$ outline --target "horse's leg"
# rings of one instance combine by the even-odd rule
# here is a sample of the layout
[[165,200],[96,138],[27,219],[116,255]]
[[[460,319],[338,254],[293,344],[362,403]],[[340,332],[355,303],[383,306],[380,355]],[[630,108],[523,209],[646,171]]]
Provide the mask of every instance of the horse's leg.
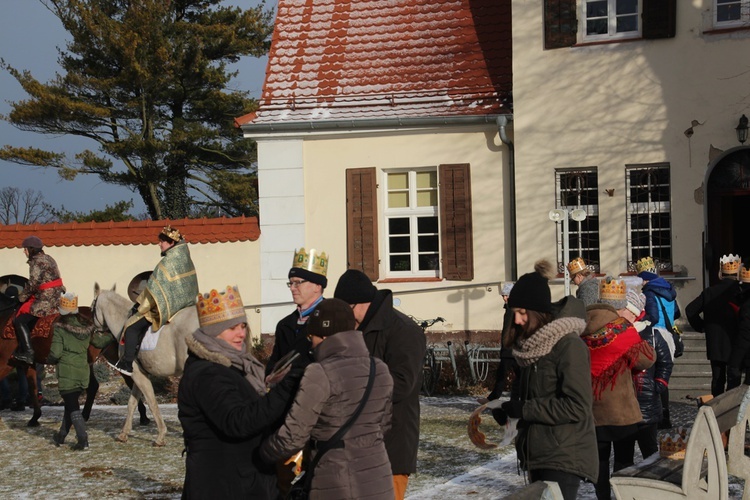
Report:
[[157,437],[152,445],[159,447],[166,445],[166,436],[167,428],[159,409],[156,399],[152,383],[145,373],[141,371],[139,366],[134,363],[133,380],[137,387],[140,388],[144,399],[151,411],[157,426]]
[[90,414],[97,394],[100,386],[97,379],[96,380],[93,364],[89,364],[90,372],[89,383],[86,392],[86,400],[82,411],[82,415],[85,421],[89,421]]
[[32,402],[31,405],[33,408],[33,413],[32,417],[27,424],[28,427],[37,427],[40,425],[38,421],[41,416],[41,407],[37,395],[36,369],[32,366],[24,365],[23,373],[28,383],[28,390],[29,396]]
[[[150,420],[147,416],[146,407],[141,398],[139,397],[137,407],[140,417],[139,422],[141,426],[145,426],[150,424]],[[122,374],[122,376],[127,385],[132,391],[134,383],[131,377]]]
[[136,382],[131,390],[128,402],[126,419],[122,429],[116,440],[123,443],[127,442],[129,434],[132,429],[132,422],[138,399],[141,397],[141,390]]

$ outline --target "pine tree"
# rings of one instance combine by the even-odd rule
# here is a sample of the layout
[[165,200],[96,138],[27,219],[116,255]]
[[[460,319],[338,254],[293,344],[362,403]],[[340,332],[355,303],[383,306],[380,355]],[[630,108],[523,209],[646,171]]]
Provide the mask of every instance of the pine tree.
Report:
[[[6,145],[0,151],[0,158],[20,164],[56,168],[63,178],[71,181],[79,174],[95,174],[104,182],[127,186],[139,194],[153,219],[188,217],[192,212],[217,210],[230,216],[257,214],[257,197],[254,191],[256,143],[243,138],[240,130],[234,126],[234,118],[256,110],[257,103],[246,92],[229,89],[230,80],[238,73],[227,68],[244,56],[262,56],[267,52],[272,25],[272,13],[263,4],[247,10],[222,6],[222,0],[40,0],[61,22],[72,37],[57,59],[63,71],[46,84],[38,81],[27,71],[17,70],[0,59],[0,65],[16,78],[30,97],[12,104],[11,113],[3,118],[22,130],[54,135],[71,135],[89,138],[98,143],[98,151],[84,150],[72,157],[51,151]],[[244,195],[235,191],[237,186],[248,187]]]

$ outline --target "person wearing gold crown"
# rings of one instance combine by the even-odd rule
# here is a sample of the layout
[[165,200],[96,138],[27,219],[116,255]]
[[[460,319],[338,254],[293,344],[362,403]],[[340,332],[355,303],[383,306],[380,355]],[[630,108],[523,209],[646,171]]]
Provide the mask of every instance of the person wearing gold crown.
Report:
[[59,431],[54,434],[52,438],[55,445],[59,446],[63,444],[71,426],[75,429],[77,441],[71,448],[75,450],[83,450],[89,447],[85,421],[80,410],[79,399],[81,393],[87,389],[89,384],[89,368],[87,354],[90,339],[93,329],[93,322],[79,314],[78,303],[78,297],[73,293],[67,292],[60,297],[59,320],[54,324],[53,335],[47,363],[57,365],[58,388],[64,403],[64,416]]
[[182,426],[186,453],[186,470],[182,499],[201,499],[212,498],[274,500],[278,497],[274,468],[264,464],[258,455],[258,449],[264,438],[278,428],[292,400],[303,371],[295,366],[279,383],[267,390],[263,365],[247,350],[246,339],[249,334],[245,310],[237,287],[228,287],[223,291],[212,290],[208,293],[197,296],[196,303],[200,327],[186,338],[188,356],[178,390],[178,417]]
[[599,301],[595,304],[587,307],[587,324],[581,337],[589,349],[591,377],[593,394],[593,414],[595,423],[599,463],[598,478],[595,484],[597,500],[611,499],[611,490],[609,482],[610,473],[609,466],[613,443],[634,436],[643,417],[637,397],[632,374],[649,368],[655,363],[655,352],[652,346],[641,338],[635,327],[627,320],[619,316],[617,311],[627,307],[626,286],[624,282],[608,276],[600,281]]
[[581,257],[577,257],[567,264],[568,271],[574,284],[577,286],[576,294],[576,298],[582,300],[586,306],[596,303],[599,295],[599,286],[597,278],[594,274],[588,267],[585,262]]
[[737,339],[738,331],[737,313],[739,306],[735,301],[741,290],[739,280],[741,264],[739,256],[730,254],[720,257],[719,282],[705,289],[687,305],[685,312],[689,323],[696,332],[705,333],[706,357],[710,361],[712,374],[711,392],[714,397],[741,384],[741,373],[740,366],[730,364]]
[[34,353],[31,342],[31,332],[38,319],[56,313],[59,306],[60,293],[65,292],[59,269],[55,260],[44,252],[42,239],[33,235],[25,238],[22,242],[24,253],[28,259],[29,271],[29,278],[22,291],[18,294],[18,299],[21,305],[13,319],[13,323],[18,345],[18,350],[13,356],[15,360],[30,365],[34,365]]
[[159,245],[162,258],[155,268],[148,280],[145,288],[137,299],[130,316],[124,325],[124,351],[117,363],[112,367],[126,375],[132,375],[134,361],[141,343],[149,327],[156,331],[173,318],[177,312],[193,305],[194,298],[198,293],[197,274],[187,244],[179,231],[167,224],[158,235]]

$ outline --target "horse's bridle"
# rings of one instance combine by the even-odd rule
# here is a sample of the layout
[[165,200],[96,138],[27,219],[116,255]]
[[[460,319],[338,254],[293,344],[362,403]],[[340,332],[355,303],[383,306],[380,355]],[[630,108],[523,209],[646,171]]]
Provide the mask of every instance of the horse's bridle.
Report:
[[104,324],[99,323],[97,319],[96,309],[96,305],[98,300],[98,294],[93,300],[90,308],[92,316],[92,321],[94,328],[95,333],[100,334],[107,333],[111,333],[108,327]]

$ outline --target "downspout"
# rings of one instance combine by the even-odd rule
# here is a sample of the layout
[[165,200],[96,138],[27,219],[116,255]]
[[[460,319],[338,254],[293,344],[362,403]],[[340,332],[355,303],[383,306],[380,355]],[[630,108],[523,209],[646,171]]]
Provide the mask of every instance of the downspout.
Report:
[[496,121],[500,139],[508,147],[509,157],[509,177],[510,231],[510,244],[511,280],[515,281],[517,278],[517,256],[516,213],[515,167],[515,159],[514,144],[509,138],[506,131],[506,127],[512,119],[512,115],[502,115],[497,117]]

